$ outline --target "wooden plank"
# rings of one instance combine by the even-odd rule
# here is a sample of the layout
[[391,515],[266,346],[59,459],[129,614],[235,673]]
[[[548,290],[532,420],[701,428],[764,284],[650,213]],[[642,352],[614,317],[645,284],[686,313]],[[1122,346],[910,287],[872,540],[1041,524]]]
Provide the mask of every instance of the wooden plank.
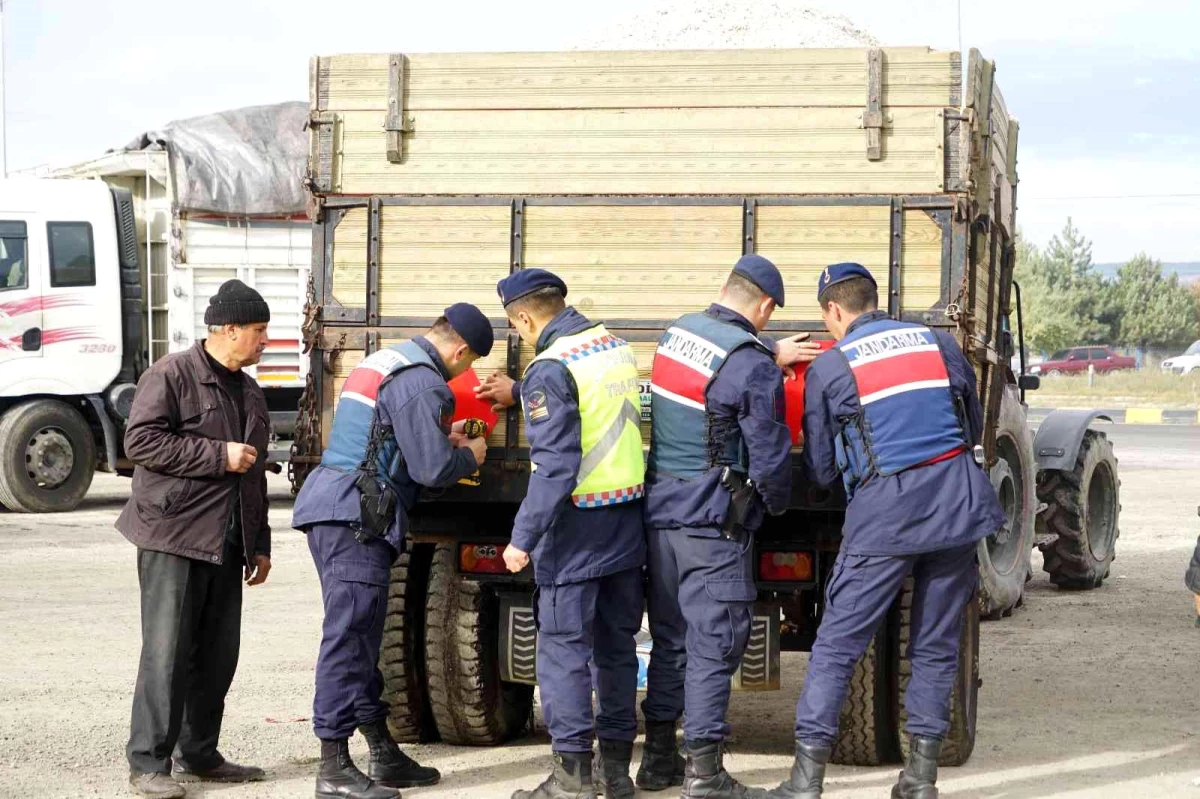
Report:
[[884,135],[884,159],[870,162],[862,156],[861,110],[854,109],[651,109],[634,112],[606,110],[574,111],[432,111],[414,114],[413,133],[406,135],[406,164],[391,164],[385,159],[386,141],[377,112],[347,112],[344,117],[338,181],[341,192],[352,194],[494,194],[937,193],[943,188],[943,122],[940,109],[893,109]]
[[904,213],[904,229],[902,241],[901,274],[900,282],[901,286],[902,311],[924,311],[936,305],[941,299],[942,257],[942,230],[924,211],[908,209]]
[[369,217],[367,208],[354,208],[348,210],[334,231],[332,298],[347,308],[365,308],[366,298],[366,265]]
[[867,71],[868,75],[866,104],[862,122],[867,134],[866,157],[875,162],[883,157],[882,146],[882,133],[884,125],[884,116],[882,112],[883,55],[881,48],[872,48],[867,51]]
[[573,207],[531,205],[525,209],[524,266],[551,269],[568,283],[570,303],[596,320],[643,319],[671,319],[688,310],[702,308],[712,301],[741,253],[742,208],[738,206],[599,206]]
[[[405,104],[410,111],[440,110],[733,107],[766,106],[861,107],[866,89],[863,49],[698,50],[694,51],[410,54],[407,58],[408,85]],[[927,48],[888,48],[884,52],[889,66],[882,85],[882,103],[890,107],[955,105],[961,68],[955,53],[931,51]],[[321,109],[385,111],[388,80],[388,54],[371,55],[336,55],[321,58],[318,80]]]
[[787,296],[786,306],[774,312],[773,321],[813,321],[822,318],[815,291],[821,271],[829,264],[850,261],[861,263],[871,271],[878,283],[881,302],[885,301],[889,288],[890,206],[767,206],[757,208],[757,251],[775,262],[783,274]]

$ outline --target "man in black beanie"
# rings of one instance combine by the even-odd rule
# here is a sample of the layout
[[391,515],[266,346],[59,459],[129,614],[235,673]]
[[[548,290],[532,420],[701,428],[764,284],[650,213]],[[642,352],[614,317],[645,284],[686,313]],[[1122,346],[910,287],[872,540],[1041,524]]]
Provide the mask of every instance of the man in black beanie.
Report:
[[222,285],[204,313],[210,337],[188,350],[157,361],[140,379],[125,436],[125,454],[135,465],[132,496],[115,525],[138,549],[138,572],[141,591],[142,647],[127,750],[131,785],[138,795],[168,799],[186,796],[180,781],[245,782],[263,778],[263,770],[228,762],[217,749],[225,699],[238,663],[243,581],[252,586],[264,583],[271,568],[265,456],[271,433],[264,392],[242,369],[258,363],[268,342],[269,307],[258,292],[236,279]]

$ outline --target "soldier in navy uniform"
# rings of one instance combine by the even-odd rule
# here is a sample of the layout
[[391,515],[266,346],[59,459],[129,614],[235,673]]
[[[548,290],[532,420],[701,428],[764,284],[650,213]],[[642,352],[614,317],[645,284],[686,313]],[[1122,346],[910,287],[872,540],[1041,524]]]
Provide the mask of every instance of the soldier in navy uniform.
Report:
[[983,414],[977,395],[975,373],[951,334],[893,320],[878,309],[878,288],[869,271],[857,263],[828,266],[819,278],[818,295],[824,322],[839,344],[813,362],[805,375],[804,462],[809,479],[825,487],[841,479],[849,499],[841,547],[826,589],[826,604],[797,708],[795,757],[790,779],[769,794],[775,799],[819,799],[825,771],[837,733],[839,715],[853,670],[909,575],[915,578],[909,656],[914,668],[905,699],[912,745],[910,758],[891,794],[894,799],[936,799],[937,756],[949,728],[950,694],[956,674],[961,622],[966,604],[973,600],[978,574],[975,556],[977,543],[1005,521],[987,474],[975,462],[972,451],[983,436]]
[[[388,705],[381,699],[383,680],[377,667],[386,615],[391,566],[404,545],[409,513],[423,487],[448,487],[474,472],[483,463],[487,447],[483,438],[469,439],[450,424],[456,402],[446,381],[468,370],[477,358],[488,355],[494,342],[491,324],[475,306],[461,303],[450,306],[426,334],[373,353],[353,369],[341,392],[328,448],[300,491],[293,511],[293,526],[307,533],[309,547],[321,581],[325,615],[316,675],[313,720],[322,755],[316,783],[317,799],[386,799],[399,796],[395,788],[430,785],[441,779],[437,770],[420,766],[400,750],[387,728]],[[371,751],[368,775],[361,774],[349,756],[348,739],[356,729],[364,735]]]
[[[648,549],[648,605],[653,645],[644,710],[648,740],[636,784],[652,791],[683,783],[682,797],[740,797],[752,792],[728,774],[723,765],[723,745],[731,730],[726,718],[733,676],[747,646],[756,591],[753,567],[753,535],[767,512],[777,516],[787,510],[791,488],[791,440],[784,413],[783,379],[773,346],[758,336],[785,298],[782,277],[772,262],[757,254],[739,259],[715,302],[706,310],[675,319],[658,344],[652,370],[652,435],[647,467],[646,510]],[[681,776],[675,742],[675,724],[683,715],[686,758]]]
[[[642,615],[642,570],[645,554],[641,501],[644,481],[637,362],[628,344],[566,303],[567,286],[559,277],[542,269],[526,269],[501,280],[497,288],[510,321],[525,343],[536,348],[520,388],[532,470],[526,496],[513,522],[511,542],[503,554],[508,569],[518,573],[532,561],[536,585],[537,671],[544,716],[552,741],[553,771],[537,788],[514,792],[514,799],[570,799],[595,796],[598,788],[609,797],[634,797],[629,771],[637,724],[635,705],[638,667],[635,641]],[[593,770],[593,737],[599,738],[599,762]],[[593,714],[593,683],[600,713]]]

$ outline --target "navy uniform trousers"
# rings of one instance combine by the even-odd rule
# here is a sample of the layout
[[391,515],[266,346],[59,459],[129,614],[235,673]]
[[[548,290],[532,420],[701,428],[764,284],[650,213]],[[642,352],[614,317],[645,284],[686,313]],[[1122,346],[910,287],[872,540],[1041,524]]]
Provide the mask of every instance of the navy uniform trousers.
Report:
[[320,740],[348,739],[359,726],[387,718],[389,707],[381,698],[384,684],[378,665],[387,610],[391,566],[396,556],[394,548],[381,537],[366,543],[358,543],[350,526],[330,523],[314,525],[308,532],[308,543],[320,580],[324,609],[322,636],[316,667],[316,681],[313,710],[314,732]]
[[647,675],[647,694],[642,706],[645,719],[656,722],[676,721],[684,711],[684,733],[687,741],[721,741],[728,737],[731,728],[725,719],[731,693],[731,676],[736,672],[747,646],[756,595],[752,564],[753,536],[740,543],[720,538],[717,529],[648,530],[648,611],[653,644]]
[[[591,752],[593,735],[606,740],[633,741],[637,734],[636,701],[638,666],[635,637],[640,629],[643,604],[643,569],[637,567],[599,578],[557,585],[538,585],[535,604],[538,633],[537,672],[545,720],[555,752]],[[600,711],[593,717],[592,692],[594,684]]]
[[950,694],[956,675],[962,616],[966,603],[973,600],[978,578],[975,542],[959,547],[925,554],[892,556],[839,555],[827,586],[824,615],[814,644],[796,714],[795,737],[812,745],[832,745],[837,737],[839,713],[855,668],[910,573],[914,578],[909,655],[913,671],[905,696],[909,734],[941,739],[948,731]]

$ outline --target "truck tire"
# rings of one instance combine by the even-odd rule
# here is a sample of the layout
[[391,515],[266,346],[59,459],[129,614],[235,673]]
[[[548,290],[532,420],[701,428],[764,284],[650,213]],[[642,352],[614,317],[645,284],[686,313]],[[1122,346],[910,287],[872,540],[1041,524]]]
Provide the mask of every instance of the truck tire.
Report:
[[1043,567],[1054,584],[1065,589],[1087,590],[1099,587],[1108,575],[1119,534],[1119,482],[1116,459],[1111,443],[1103,432],[1088,430],[1084,436],[1074,468],[1070,471],[1050,470],[1040,472],[1038,480],[1038,497],[1048,506],[1039,518],[1040,548],[1044,558]]
[[433,718],[426,677],[425,642],[425,606],[433,546],[421,543],[400,555],[392,570],[380,666],[385,682],[385,699],[390,705],[389,722],[394,738],[401,743],[427,743],[437,739],[437,728]]
[[0,502],[13,512],[36,513],[69,512],[78,506],[88,492],[96,470],[97,448],[93,432],[84,417],[71,406],[55,400],[39,399],[18,405],[8,410],[0,420]]
[[1035,536],[1035,522],[1037,506],[1035,482],[1037,473],[1033,449],[1033,438],[1018,396],[1014,391],[1006,390],[1002,396],[996,442],[998,460],[990,471],[991,480],[1006,516],[1004,526],[978,544],[981,614],[988,620],[1010,615],[1022,602],[1025,585],[1031,574],[1031,559]]
[[[968,602],[963,612],[957,671],[951,695],[950,710],[950,728],[943,742],[939,758],[939,766],[955,767],[965,764],[973,752],[976,736],[979,678],[979,641],[980,603],[977,598]],[[911,614],[913,595],[913,579],[906,580],[895,610],[898,637],[896,651],[898,658],[895,716],[897,720],[896,731],[903,759],[908,760],[910,741],[906,728],[908,715],[904,703],[905,693],[912,675],[912,664],[908,657],[908,649],[911,638]]]
[[838,734],[831,756],[832,763],[853,766],[875,766],[896,761],[898,750],[894,723],[892,693],[895,682],[891,667],[895,659],[890,657],[891,641],[887,624],[883,624],[865,653],[856,665],[850,683],[848,695],[840,711]]
[[500,678],[499,650],[499,601],[493,589],[484,583],[461,578],[456,569],[457,546],[441,544],[433,552],[427,595],[425,638],[427,677],[432,713],[442,740],[450,744],[480,746],[498,745],[521,735],[527,728],[532,711],[533,686],[504,682]]

